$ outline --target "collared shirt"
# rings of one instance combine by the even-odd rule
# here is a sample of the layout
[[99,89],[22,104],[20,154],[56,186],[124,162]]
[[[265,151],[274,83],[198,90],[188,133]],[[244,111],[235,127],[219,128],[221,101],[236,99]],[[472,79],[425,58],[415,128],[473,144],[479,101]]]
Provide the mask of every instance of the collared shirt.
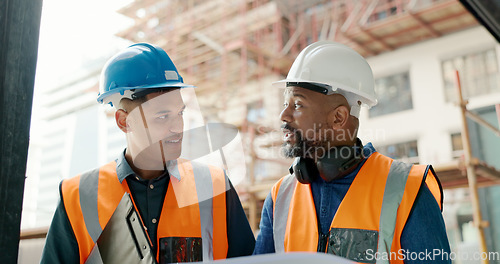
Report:
[[[434,197],[428,188],[425,186],[420,190],[401,236],[401,247],[407,252],[433,252],[434,249],[438,249],[442,252],[450,252],[450,248],[447,236],[444,222],[440,208]],[[354,171],[342,178],[326,183],[320,176],[311,184],[311,188],[317,216],[320,234],[327,234],[336,212],[354,179],[368,157],[376,151],[370,142],[363,147],[363,153],[365,158]],[[257,238],[255,248],[253,254],[275,253],[273,233],[273,203],[270,193],[266,198],[263,207],[260,225],[260,232]],[[438,258],[432,263],[451,263],[449,260]],[[404,261],[406,263],[421,263],[420,259],[414,260],[409,259]]]
[[132,169],[126,160],[124,155],[120,155],[116,161],[117,163],[117,175],[121,184],[125,180],[126,180],[130,189],[134,201],[138,208],[142,220],[153,245],[152,250],[156,252],[157,243],[156,238],[158,223],[160,217],[164,199],[168,186],[170,177],[167,171],[158,177],[150,180],[144,179],[137,175]]
[[[123,152],[121,156],[116,160],[117,164],[117,175],[120,181],[126,180],[132,193],[132,196],[136,204],[153,243],[156,243],[157,222],[161,213],[162,204],[167,190],[170,177],[165,173],[161,176],[152,180],[141,179],[135,174],[126,160]],[[72,263],[79,263],[79,254],[78,245],[64,206],[64,202],[61,195],[60,201],[57,207],[46,239],[46,243],[43,250],[41,264]],[[227,258],[249,255],[251,255],[255,244],[255,239],[238,196],[230,181],[229,180],[230,187],[226,194],[226,204],[228,249]]]

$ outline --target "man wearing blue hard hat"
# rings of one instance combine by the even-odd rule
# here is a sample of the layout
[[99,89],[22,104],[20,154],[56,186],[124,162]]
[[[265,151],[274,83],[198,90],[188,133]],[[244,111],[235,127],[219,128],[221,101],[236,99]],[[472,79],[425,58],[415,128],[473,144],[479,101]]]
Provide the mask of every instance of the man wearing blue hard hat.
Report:
[[[118,128],[126,134],[127,147],[117,159],[97,169],[62,181],[60,185],[61,198],[48,233],[41,263],[165,263],[207,261],[252,254],[255,240],[237,194],[224,170],[218,167],[186,159],[183,153],[190,134],[186,127],[192,128],[199,124],[193,109],[197,108],[192,85],[185,84],[172,61],[163,49],[149,44],[142,43],[132,45],[111,58],[102,69],[98,102],[116,107],[115,118]],[[202,138],[191,135],[188,148],[200,148],[208,143],[195,140]]]

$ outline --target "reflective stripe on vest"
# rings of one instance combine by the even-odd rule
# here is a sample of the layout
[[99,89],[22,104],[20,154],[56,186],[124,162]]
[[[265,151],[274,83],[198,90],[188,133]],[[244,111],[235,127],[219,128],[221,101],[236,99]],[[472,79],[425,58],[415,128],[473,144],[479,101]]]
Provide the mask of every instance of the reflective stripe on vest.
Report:
[[[169,174],[176,176],[170,178],[169,185],[158,224],[157,238],[153,238],[159,243],[159,237],[201,237],[203,245],[203,260],[224,259],[227,254],[226,210],[225,191],[229,186],[227,178],[222,170],[218,168],[195,163],[184,160],[180,160],[169,167]],[[116,163],[112,162],[96,170],[63,181],[61,187],[64,205],[79,246],[80,263],[84,263],[86,259],[90,256],[96,242],[117,206],[125,192],[131,193],[125,179],[121,185],[116,174]],[[177,176],[182,180],[177,180]]]
[[294,175],[288,175],[280,181],[279,190],[276,198],[274,202],[273,223],[273,231],[275,250],[278,253],[285,252],[285,246],[284,242],[287,224],[289,208],[293,193],[298,182]]
[[[358,173],[341,203],[335,215],[330,228],[335,229],[352,229],[369,230],[380,233],[378,245],[379,251],[385,248],[396,252],[400,247],[400,236],[419,190],[425,178],[430,190],[435,189],[434,195],[439,204],[441,203],[441,190],[437,180],[432,172],[428,173],[428,166],[417,165],[413,166],[398,162],[393,162],[393,160],[378,153],[373,153],[366,161]],[[276,252],[300,251],[317,251],[318,241],[318,227],[315,208],[310,186],[298,183],[294,176],[289,175],[278,181],[271,191],[274,204],[274,217],[273,221],[275,246]],[[403,263],[394,261],[390,263]]]
[[101,257],[98,245],[96,243],[93,248],[86,261],[85,260],[85,264],[104,264]]
[[[167,198],[163,205],[162,211],[170,213],[161,215],[159,224],[165,227],[158,231],[158,246],[160,237],[182,236],[189,237],[202,237],[203,249],[203,260],[223,259],[227,256],[227,244],[226,209],[225,192],[229,186],[228,180],[221,169],[214,167],[191,162],[184,160],[178,160],[171,163],[167,169],[171,175],[169,186],[167,193]],[[199,228],[192,228],[186,220],[184,214],[179,212],[182,211],[189,215],[198,215],[197,220]],[[166,221],[177,223],[174,225],[162,225]],[[176,214],[169,212],[177,207]],[[214,238],[214,230],[220,233]],[[197,190],[194,192],[186,193],[186,190]],[[212,175],[212,177],[207,177],[207,175]]]
[[[397,161],[393,161],[387,178],[383,198],[382,206],[380,214],[379,232],[379,236],[377,250],[379,252],[390,252],[395,231],[397,216],[397,211],[402,199],[405,187],[412,165]],[[377,263],[389,263],[388,259],[385,262],[382,258],[377,260]]]

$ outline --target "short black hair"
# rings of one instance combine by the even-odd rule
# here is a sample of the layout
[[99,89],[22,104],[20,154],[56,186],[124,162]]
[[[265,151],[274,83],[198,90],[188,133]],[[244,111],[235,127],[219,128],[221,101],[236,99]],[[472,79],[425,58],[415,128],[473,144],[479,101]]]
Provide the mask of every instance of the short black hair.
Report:
[[120,100],[118,109],[121,109],[127,111],[125,112],[129,112],[132,110],[138,105],[143,103],[147,101],[146,95],[154,93],[167,93],[174,90],[179,89],[181,88],[179,87],[162,87],[160,88],[142,89],[132,95],[132,99],[127,98],[123,98]]
[[153,93],[166,93],[176,89],[180,89],[180,87],[161,87],[163,88],[142,89],[132,94],[132,100],[134,101],[146,97],[146,95]]

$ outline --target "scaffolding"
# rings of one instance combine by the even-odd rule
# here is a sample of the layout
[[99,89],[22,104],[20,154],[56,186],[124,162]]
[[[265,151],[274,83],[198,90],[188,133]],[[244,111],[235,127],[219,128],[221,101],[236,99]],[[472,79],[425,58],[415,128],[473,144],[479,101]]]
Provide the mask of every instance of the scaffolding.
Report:
[[[477,159],[473,159],[469,136],[469,132],[467,118],[468,117],[483,126],[491,130],[500,138],[500,130],[467,109],[468,102],[463,98],[459,72],[456,71],[458,102],[458,104],[461,110],[462,128],[462,138],[464,150],[464,159],[469,190],[471,196],[471,200],[473,211],[473,222],[478,231],[479,239],[479,248],[480,252],[488,254],[488,250],[484,233],[489,224],[487,221],[483,221],[478,194],[477,178],[476,173],[476,169],[478,165]],[[496,104],[496,110],[500,125],[500,104]],[[493,175],[496,181],[500,181],[500,174]],[[485,264],[489,263],[489,259],[481,259],[481,263]]]
[[203,95],[205,105],[212,108],[211,115],[227,109],[227,103],[237,92],[238,88],[253,80],[257,80],[270,73],[286,75],[293,60],[301,50],[311,42],[328,39],[338,41],[356,49],[362,55],[367,57],[390,51],[415,42],[437,37],[477,25],[475,19],[455,0],[379,0],[375,1],[325,0],[304,1],[300,0],[237,0],[233,1],[213,0],[137,0],[118,11],[136,21],[133,26],[117,35],[135,42],[148,41],[163,47],[171,57],[185,78],[199,87],[198,92]]

